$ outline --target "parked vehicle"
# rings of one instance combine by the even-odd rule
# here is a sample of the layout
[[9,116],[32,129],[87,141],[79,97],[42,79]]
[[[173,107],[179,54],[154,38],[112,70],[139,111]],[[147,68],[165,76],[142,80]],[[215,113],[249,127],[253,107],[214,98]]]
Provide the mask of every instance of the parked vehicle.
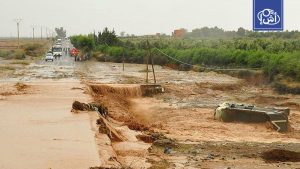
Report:
[[72,48],[70,52],[72,54],[70,55],[74,57],[77,56],[79,52],[76,48]]
[[52,61],[53,62],[54,61],[54,57],[51,53],[47,53],[45,59],[45,61]]
[[53,56],[55,57],[59,57],[62,56],[62,47],[60,45],[56,45],[52,47]]

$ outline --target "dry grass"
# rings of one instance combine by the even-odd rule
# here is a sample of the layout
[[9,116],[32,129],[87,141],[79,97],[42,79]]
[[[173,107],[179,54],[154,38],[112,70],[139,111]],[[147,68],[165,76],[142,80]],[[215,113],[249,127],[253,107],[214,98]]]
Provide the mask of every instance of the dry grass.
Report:
[[23,65],[27,65],[31,64],[27,61],[17,60],[19,61],[14,61],[9,64],[15,64]]
[[201,88],[208,88],[214,90],[226,91],[231,90],[237,90],[241,88],[243,86],[239,83],[232,84],[220,83],[210,83],[204,82],[206,83],[196,83],[197,86]]
[[0,70],[3,71],[13,71],[16,69],[14,67],[6,65],[2,66],[0,66]]
[[0,57],[2,57],[6,59],[25,59],[26,56],[35,57],[39,57],[43,55],[49,48],[51,46],[51,42],[48,40],[39,40],[25,39],[21,39],[20,42],[20,49],[17,49],[18,41],[15,39],[1,39],[0,42]]

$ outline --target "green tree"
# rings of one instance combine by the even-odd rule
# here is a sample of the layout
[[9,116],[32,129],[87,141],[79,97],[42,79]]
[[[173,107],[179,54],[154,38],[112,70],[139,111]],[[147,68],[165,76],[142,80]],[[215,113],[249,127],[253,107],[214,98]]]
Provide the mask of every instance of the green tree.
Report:
[[65,31],[63,27],[59,27],[61,28],[55,28],[56,34],[57,34],[57,38],[65,38],[66,36],[66,29]]

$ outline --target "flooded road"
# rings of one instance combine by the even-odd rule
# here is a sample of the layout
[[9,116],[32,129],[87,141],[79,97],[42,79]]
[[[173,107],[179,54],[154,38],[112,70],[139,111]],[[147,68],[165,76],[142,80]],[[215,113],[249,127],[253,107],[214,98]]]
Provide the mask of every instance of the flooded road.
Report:
[[87,99],[89,98],[79,90],[71,90],[72,87],[83,87],[79,84],[60,82],[54,82],[50,83],[36,83],[30,84],[32,89],[34,89],[34,94],[15,96],[11,96],[0,102],[0,133],[1,137],[0,142],[0,157],[1,161],[0,168],[26,168],[30,169],[39,168],[79,168],[77,169],[87,168],[94,165],[99,165],[99,160],[94,138],[94,134],[91,130],[89,116],[86,114],[75,115],[70,112],[72,103],[74,98]]
[[[16,168],[29,169],[46,169],[50,168],[55,169],[82,169],[100,165],[99,157],[94,137],[95,133],[91,129],[91,122],[88,114],[73,114],[71,111],[72,102],[76,99],[86,102],[90,99],[80,88],[84,87],[77,78],[66,78],[62,75],[69,74],[65,77],[72,77],[74,70],[74,62],[69,56],[64,56],[59,60],[52,62],[39,61],[35,64],[29,65],[27,69],[18,70],[16,75],[1,79],[1,92],[6,92],[3,90],[8,90],[8,94],[0,96],[0,150],[0,169],[12,169]],[[20,94],[14,94],[9,91],[17,82],[25,83],[28,87]],[[61,66],[65,67],[60,74]],[[17,74],[23,74],[21,77]],[[55,80],[59,76],[61,77]]]

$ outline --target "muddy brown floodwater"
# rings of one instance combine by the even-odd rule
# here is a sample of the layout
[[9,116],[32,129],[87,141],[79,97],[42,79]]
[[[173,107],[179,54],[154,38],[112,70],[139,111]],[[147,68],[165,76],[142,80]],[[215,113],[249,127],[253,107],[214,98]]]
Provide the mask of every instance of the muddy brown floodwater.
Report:
[[[273,91],[270,86],[260,85],[254,85],[244,80],[213,72],[183,72],[155,65],[157,81],[166,89],[164,93],[146,97],[142,96],[139,90],[139,84],[145,83],[145,65],[125,64],[125,71],[122,71],[122,64],[112,63],[101,63],[93,61],[74,63],[72,59],[66,56],[62,60],[49,63],[41,61],[25,66],[17,67],[15,71],[9,71],[0,75],[0,150],[0,168],[86,168],[94,166],[111,167],[152,168],[296,168],[300,168],[300,163],[297,159],[275,162],[264,161],[263,154],[267,153],[296,151],[290,154],[297,154],[300,150],[300,97],[296,95],[280,95]],[[224,123],[217,121],[213,118],[214,108],[219,104],[226,101],[252,103],[261,106],[287,106],[291,108],[290,123],[290,132],[283,134],[279,133],[272,129],[267,123],[249,124],[236,122],[232,123]],[[110,112],[107,124],[122,136],[125,140],[117,141],[100,131],[100,126],[95,123],[99,117],[95,112],[81,112],[74,114],[70,112],[72,103],[75,100],[87,103],[93,101],[105,104]],[[154,141],[153,134],[163,139]],[[270,157],[266,155],[271,159],[277,159],[281,157]],[[152,83],[152,73],[149,79]],[[281,149],[276,152],[272,149]],[[166,147],[171,149],[166,152]]]
[[[74,78],[67,79],[61,77],[59,72],[57,74],[55,71],[67,72],[72,74],[73,70],[67,64],[66,68],[61,68],[58,61],[51,63],[34,63],[26,67],[18,69],[12,74],[1,77],[0,90],[0,169],[14,169],[18,168],[29,169],[40,169],[44,168],[61,169],[82,169],[101,164],[99,158],[97,148],[94,137],[95,133],[91,129],[91,120],[89,114],[74,114],[70,112],[72,102],[76,99],[86,102],[90,100],[89,95],[84,94],[82,89],[84,86],[78,79]],[[62,62],[69,62],[68,58],[62,58]]]
[[79,83],[53,82],[48,81],[46,82],[39,82],[29,83],[31,94],[9,96],[0,102],[0,150],[0,168],[6,169],[13,168],[26,168],[30,169],[37,168],[88,168],[91,164],[98,165],[99,161],[98,155],[94,139],[94,134],[91,130],[89,116],[85,114],[76,115],[70,114],[70,105],[75,98],[79,98],[84,101],[88,100],[88,96],[83,94],[81,90],[72,90],[71,87],[83,87]]

